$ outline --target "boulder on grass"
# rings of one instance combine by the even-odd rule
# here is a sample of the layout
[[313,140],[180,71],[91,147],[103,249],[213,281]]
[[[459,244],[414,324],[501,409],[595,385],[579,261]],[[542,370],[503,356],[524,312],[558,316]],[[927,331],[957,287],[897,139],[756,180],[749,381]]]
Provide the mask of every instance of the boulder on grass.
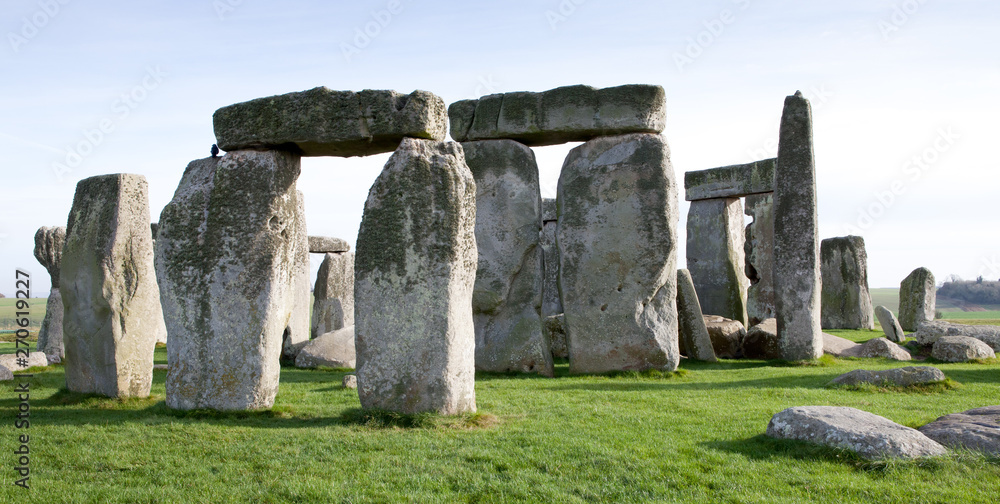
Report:
[[869,358],[883,358],[900,361],[910,361],[912,358],[909,352],[886,338],[876,338],[865,343],[861,346],[860,353],[860,357]]
[[830,382],[828,386],[852,386],[866,384],[881,386],[888,385],[902,387],[940,382],[946,379],[944,373],[938,368],[927,366],[909,366],[902,368],[876,371],[866,370],[855,370],[839,376]]
[[751,359],[762,359],[766,360],[777,359],[781,357],[780,349],[778,345],[776,319],[769,318],[756,325],[751,327],[747,332],[742,345],[742,353],[743,357]]
[[703,320],[711,342],[716,357],[725,358],[737,358],[743,355],[741,348],[743,342],[747,334],[747,331],[741,322],[716,315],[704,315]]
[[824,353],[838,357],[861,357],[861,352],[863,346],[850,340],[827,333],[823,333],[824,345]]
[[984,452],[987,456],[1000,457],[1000,406],[987,406],[970,410],[963,412],[944,416],[931,423],[919,428],[920,432],[939,443],[952,449],[965,449]]
[[995,352],[1000,351],[1000,326],[956,324],[938,320],[921,322],[914,336],[918,344],[926,346],[932,345],[940,338],[944,336],[965,336],[978,339],[989,345]]
[[310,341],[299,351],[295,361],[295,366],[301,368],[327,367],[338,368],[354,368],[356,364],[355,333],[353,325],[338,330],[324,334]]
[[938,339],[933,345],[931,354],[933,358],[946,362],[964,362],[976,359],[987,359],[996,357],[995,353],[991,347],[985,343],[975,338],[964,336],[945,336]]
[[898,343],[905,341],[906,337],[904,332],[898,321],[891,311],[884,306],[880,305],[875,308],[874,312],[884,333],[889,340]]

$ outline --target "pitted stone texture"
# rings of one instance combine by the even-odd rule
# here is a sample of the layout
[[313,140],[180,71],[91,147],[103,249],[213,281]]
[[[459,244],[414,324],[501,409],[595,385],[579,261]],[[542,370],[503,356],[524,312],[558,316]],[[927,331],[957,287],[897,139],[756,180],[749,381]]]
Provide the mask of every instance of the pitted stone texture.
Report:
[[947,452],[944,447],[914,429],[897,424],[883,417],[853,408],[828,406],[800,406],[786,409],[774,415],[767,428],[767,435],[774,438],[800,440],[824,446],[852,451],[867,459],[914,458],[943,455]]
[[63,335],[65,347],[65,369],[67,388],[73,392],[95,393],[111,397],[145,397],[149,395],[152,377],[153,353],[158,336],[166,331],[154,266],[147,183],[144,176],[129,174],[115,174],[92,177],[79,181],[69,216],[60,275],[60,290],[64,304]]
[[156,262],[169,334],[167,346],[170,370],[166,380],[166,406],[176,409],[252,410],[272,407],[278,387],[283,334],[292,315],[290,307],[296,282],[297,255],[302,243],[298,195],[294,185],[300,171],[300,156],[282,151],[232,151],[221,157],[200,159],[189,164],[171,202],[167,204],[160,216],[160,230],[156,244]]
[[676,369],[679,359],[676,301],[676,271],[678,207],[677,190],[666,142],[659,134],[631,134],[592,140],[572,150],[564,162],[558,185],[558,245],[560,253],[560,281],[570,356],[570,373],[598,373],[617,370]]
[[476,226],[476,185],[458,143],[404,139],[369,191],[357,241],[355,272],[355,320],[359,395],[362,407],[406,413],[433,412],[452,415],[475,410],[475,333],[472,310],[472,297],[477,267]]
[[719,198],[737,198],[754,194],[769,193],[774,192],[774,171],[776,159],[772,158],[750,163],[690,172],[685,172],[685,200],[690,201]]
[[677,302],[679,337],[679,348],[681,353],[693,359],[711,362],[717,361],[712,339],[709,334],[695,288],[688,270],[680,268],[677,272]]
[[913,336],[920,345],[926,346],[934,344],[938,339],[944,336],[965,336],[975,338],[989,345],[995,352],[1000,351],[1000,326],[957,324],[936,320],[921,323]]
[[912,359],[911,354],[906,350],[885,338],[876,338],[862,344],[860,351],[860,357],[869,358],[883,358],[900,361],[908,361]]
[[934,276],[929,269],[921,267],[914,270],[901,282],[899,293],[899,315],[898,319],[901,326],[905,331],[917,331],[920,323],[927,321],[933,321],[935,317],[936,301],[936,289]]
[[931,423],[919,428],[920,432],[939,443],[952,449],[965,449],[983,452],[992,457],[1000,456],[1000,406],[987,406],[944,416]]
[[45,267],[49,274],[52,288],[58,288],[59,284],[61,258],[66,235],[66,227],[43,227],[37,229],[34,239],[35,244],[34,251],[34,256],[43,267]]
[[565,328],[564,314],[560,313],[559,314],[546,317],[544,320],[544,330],[549,340],[553,358],[564,359],[568,359],[569,355],[567,338]]
[[935,341],[932,348],[931,356],[938,360],[946,362],[964,362],[976,359],[990,359],[996,357],[995,353],[989,345],[975,338],[964,336],[942,336]]
[[546,317],[564,312],[558,286],[559,262],[559,251],[556,243],[557,221],[544,222],[540,236],[540,245],[542,249],[544,273],[542,291],[542,315]]
[[773,193],[746,196],[745,201],[745,214],[753,217],[753,222],[746,226],[744,247],[746,260],[744,272],[749,282],[747,293],[747,308],[749,324],[756,325],[767,319],[775,317],[773,270],[774,218],[773,209]]
[[485,140],[462,143],[466,161],[474,177],[476,185],[476,237],[478,252],[478,266],[473,297],[473,317],[476,333],[476,368],[483,371],[500,372],[516,371],[553,376],[551,345],[543,333],[541,311],[543,282],[543,253],[540,242],[542,204],[539,189],[538,170],[534,155],[530,148],[511,140]]
[[542,198],[542,223],[555,222],[558,220],[557,205],[557,200],[554,198]]
[[786,97],[780,126],[778,155],[775,168],[774,217],[774,264],[773,275],[778,338],[782,358],[791,361],[818,358],[823,354],[823,340],[820,321],[821,282],[816,199],[816,175],[814,161],[811,108],[808,100],[797,91],[793,96]]
[[304,200],[304,194],[300,191],[296,191],[296,198],[297,202],[295,222],[297,228],[294,233],[295,241],[294,257],[292,295],[287,298],[289,303],[287,309],[291,314],[283,336],[282,352],[284,357],[294,359],[303,345],[310,340],[311,332],[310,316],[312,309],[309,249]]
[[691,203],[687,219],[687,265],[704,312],[740,321],[745,325],[747,321],[746,296],[749,281],[744,273],[745,263],[743,213],[739,198],[698,200]]
[[445,105],[440,97],[425,91],[414,91],[407,95],[388,90],[339,91],[318,87],[310,90],[256,99],[218,109],[213,116],[214,128],[219,148],[225,151],[245,149],[280,149],[300,152],[304,156],[361,156],[394,151],[404,137],[443,140],[446,133],[447,121]]
[[61,362],[65,357],[65,349],[63,339],[63,330],[64,308],[60,289],[57,284],[51,291],[46,303],[46,311],[38,333],[37,350],[44,353],[52,363]]
[[308,236],[308,248],[310,253],[340,253],[350,251],[350,246],[347,241],[336,237],[314,236]]
[[336,368],[354,368],[356,364],[355,332],[354,325],[323,334],[305,344],[295,357],[295,366],[299,368],[329,367]]
[[821,302],[821,324],[824,329],[874,329],[874,314],[868,286],[867,271],[867,255],[863,238],[859,236],[848,236],[821,240],[822,297]]
[[355,255],[352,251],[344,253],[330,253],[326,254],[317,274],[316,284],[313,290],[314,302],[312,317],[312,328],[311,333],[314,338],[320,335],[346,327],[354,325],[354,269]]
[[742,353],[743,357],[751,359],[761,359],[768,360],[780,358],[780,350],[778,345],[776,319],[769,318],[756,325],[749,328],[743,340],[742,347]]
[[459,141],[494,139],[513,139],[529,146],[540,146],[579,141],[588,141],[598,137],[636,133],[659,133],[664,129],[666,116],[666,99],[663,87],[652,85],[629,85],[600,89],[582,85],[573,85],[540,92],[516,92],[488,95],[475,100],[466,100],[453,103],[449,109],[452,137]]
[[705,315],[703,319],[712,344],[715,355],[722,358],[740,358],[743,354],[742,348],[743,342],[747,335],[747,331],[744,325],[738,321],[714,315]]
[[839,376],[831,381],[827,386],[850,386],[865,385],[906,387],[916,385],[921,385],[945,381],[946,377],[940,369],[928,366],[907,366],[907,367],[885,370],[872,371],[868,370],[855,370]]
[[889,309],[880,305],[874,309],[874,313],[877,318],[882,329],[887,338],[891,341],[898,343],[902,342],[906,340],[906,336],[897,319]]

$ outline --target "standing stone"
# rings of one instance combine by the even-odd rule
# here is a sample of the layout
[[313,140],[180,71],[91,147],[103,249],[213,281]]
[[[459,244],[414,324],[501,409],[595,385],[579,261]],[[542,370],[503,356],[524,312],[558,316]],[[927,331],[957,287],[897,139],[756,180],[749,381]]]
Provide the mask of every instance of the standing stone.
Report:
[[875,308],[874,312],[884,333],[889,340],[898,343],[905,341],[906,337],[904,332],[896,318],[886,307],[880,305]]
[[312,337],[316,338],[323,334],[354,325],[354,275],[355,255],[352,251],[342,253],[327,253],[318,271],[316,282],[313,292],[314,300],[312,316]]
[[739,198],[721,198],[692,201],[689,210],[687,224],[687,265],[704,312],[739,321],[746,326],[747,320],[746,295],[748,280],[745,274],[743,212]]
[[774,223],[773,204],[773,193],[750,195],[745,198],[745,214],[753,217],[753,222],[746,226],[745,235],[745,253],[746,257],[745,272],[750,284],[747,291],[747,311],[750,325],[755,325],[775,316],[775,310],[773,274]]
[[599,373],[618,370],[675,370],[679,362],[678,331],[676,305],[676,262],[678,211],[677,190],[666,141],[658,134],[630,134],[597,138],[573,149],[564,162],[558,186],[558,245],[560,253],[560,290],[563,302],[572,373]]
[[921,322],[935,320],[936,298],[936,288],[934,275],[929,269],[922,267],[914,270],[901,282],[899,294],[899,321],[902,328],[906,331],[917,331]]
[[302,243],[298,196],[294,185],[300,171],[300,156],[282,151],[229,151],[225,156],[194,161],[188,166],[172,200],[162,211],[156,249],[156,268],[163,295],[163,306],[170,336],[167,344],[169,369],[166,382],[166,406],[176,409],[248,410],[272,407],[278,387],[283,334],[291,319],[290,302],[294,297],[296,254]]
[[361,407],[405,413],[434,412],[451,415],[475,410],[475,333],[472,309],[472,298],[477,266],[476,225],[476,186],[459,143],[404,139],[370,190],[358,235],[355,269],[355,321],[358,387]]
[[310,245],[308,239],[305,214],[304,197],[302,191],[296,191],[297,200],[295,242],[292,296],[288,298],[289,304],[288,309],[291,314],[288,324],[283,335],[283,355],[293,360],[300,349],[309,341],[311,328],[310,315],[312,310],[311,301],[310,261],[309,256]]
[[867,271],[867,255],[863,238],[858,235],[826,239],[821,242],[821,271],[822,275],[821,324],[824,329],[874,329],[874,314],[868,286]]
[[542,229],[540,235],[540,243],[543,253],[543,264],[544,272],[542,294],[543,333],[550,342],[553,358],[568,359],[568,351],[563,321],[563,309],[558,287],[559,259],[559,252],[556,243],[556,235],[558,220],[557,216],[556,199],[542,199]]
[[51,363],[60,362],[64,358],[63,329],[62,325],[64,308],[59,287],[60,268],[62,252],[66,234],[66,227],[42,227],[37,230],[34,238],[35,242],[34,255],[39,262],[49,272],[51,289],[46,305],[46,313],[38,333],[37,350],[45,353]]
[[114,174],[87,178],[79,182],[69,216],[59,278],[64,304],[65,371],[67,388],[74,392],[95,393],[111,397],[146,397],[150,393],[154,349],[158,334],[165,330],[154,266],[147,183],[144,176],[129,174]]
[[811,107],[799,91],[793,96],[786,96],[779,134],[779,147],[775,172],[774,213],[774,264],[773,275],[778,338],[782,358],[789,361],[819,358],[823,353],[823,340],[820,321],[821,282],[816,199],[816,176],[814,164]]
[[677,272],[677,301],[679,336],[679,344],[683,353],[693,359],[711,362],[717,361],[716,355],[713,348],[713,342],[709,334],[704,318],[697,293],[688,270],[680,268]]
[[518,371],[553,376],[553,367],[550,342],[543,336],[541,314],[543,279],[542,249],[539,245],[542,213],[537,164],[530,148],[511,140],[483,140],[462,144],[466,161],[474,177],[476,185],[476,237],[478,252],[478,266],[473,297],[473,311],[476,334],[476,369],[485,371],[498,372]]

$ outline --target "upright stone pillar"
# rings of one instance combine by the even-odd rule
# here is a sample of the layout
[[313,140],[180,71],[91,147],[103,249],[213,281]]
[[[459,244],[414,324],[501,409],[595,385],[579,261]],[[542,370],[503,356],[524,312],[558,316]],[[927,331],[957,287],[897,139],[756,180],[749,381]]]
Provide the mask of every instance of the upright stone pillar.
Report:
[[786,96],[779,134],[779,148],[775,171],[774,212],[774,267],[773,274],[778,340],[781,357],[786,360],[802,360],[818,358],[823,354],[823,339],[820,321],[821,280],[816,199],[816,179],[813,149],[811,106],[799,91],[793,96]]
[[194,161],[187,168],[171,202],[166,205],[159,219],[160,228],[156,245],[156,267],[163,294],[163,305],[169,334],[166,406],[176,409],[252,410],[272,407],[278,388],[283,335],[290,322],[297,259],[303,226],[299,221],[300,209],[295,183],[300,171],[300,156],[285,151],[229,151],[225,156]]
[[63,340],[63,316],[64,308],[60,291],[59,284],[61,258],[66,234],[66,227],[42,227],[37,230],[34,238],[35,244],[34,255],[39,262],[49,272],[51,289],[46,306],[46,313],[38,333],[37,350],[44,353],[50,363],[61,362],[65,354]]
[[311,288],[309,252],[310,248],[308,238],[305,214],[304,197],[302,191],[296,191],[297,202],[295,224],[296,222],[293,279],[293,290],[289,300],[290,319],[283,335],[283,356],[294,359],[303,345],[309,341],[311,328],[310,320],[311,304]]
[[543,263],[544,273],[542,293],[542,304],[543,332],[550,342],[553,358],[569,359],[564,323],[563,308],[558,286],[559,252],[556,243],[556,234],[558,221],[556,199],[542,199],[542,230],[540,234],[540,243],[543,253]]
[[410,414],[424,412],[455,414],[475,410],[475,334],[471,299],[477,270],[476,226],[476,185],[459,144],[404,138],[369,191],[357,240],[355,271],[355,327],[358,391],[362,407]]
[[537,165],[531,148],[512,140],[484,140],[463,143],[465,158],[476,182],[476,237],[478,252],[478,264],[473,300],[473,312],[476,335],[476,369],[494,372],[518,371],[553,376],[553,364],[549,340],[543,335],[541,312],[543,281],[543,253],[539,243],[542,211]]
[[823,329],[874,329],[874,313],[869,291],[867,275],[867,257],[864,240],[860,235],[825,239],[821,243],[821,265],[822,281],[821,320]]
[[595,138],[572,150],[564,162],[558,185],[559,222],[557,235],[560,254],[560,282],[570,354],[570,371],[574,373],[598,373],[619,370],[675,370],[679,362],[678,325],[676,302],[677,188],[666,142],[661,135],[641,133]]
[[747,293],[747,308],[749,323],[747,327],[759,324],[765,320],[775,318],[775,309],[773,275],[774,222],[773,205],[773,192],[745,196],[745,214],[753,217],[753,221],[745,227],[745,250],[746,260],[745,273],[750,283]]
[[314,300],[312,320],[312,332],[313,338],[350,326],[354,325],[354,276],[355,254],[349,251],[326,253],[317,274],[317,279],[313,292]]
[[747,324],[746,296],[748,280],[744,272],[745,265],[743,211],[739,198],[718,198],[692,201],[687,219],[687,265],[704,313],[721,316]]
[[917,330],[921,322],[934,320],[936,307],[936,290],[935,277],[929,269],[922,267],[914,270],[901,282],[899,294],[899,322],[903,330],[912,332]]
[[165,331],[153,261],[152,238],[149,225],[148,189],[146,180],[142,175],[114,174],[87,178],[79,182],[69,216],[59,278],[64,307],[65,372],[67,388],[74,392],[95,393],[111,397],[145,397],[149,395],[152,377],[153,354],[158,334]]

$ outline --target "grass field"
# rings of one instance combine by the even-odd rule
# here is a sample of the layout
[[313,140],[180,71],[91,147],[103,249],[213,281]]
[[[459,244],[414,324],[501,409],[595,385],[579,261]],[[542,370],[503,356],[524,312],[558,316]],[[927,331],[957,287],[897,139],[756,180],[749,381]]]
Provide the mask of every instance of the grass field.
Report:
[[869,290],[873,307],[881,305],[886,307],[895,314],[898,314],[899,299],[898,298],[898,288],[873,288]]
[[[165,371],[155,371],[152,398],[120,401],[65,392],[63,368],[53,366],[31,378],[31,499],[14,484],[10,450],[14,448],[13,410],[18,406],[7,387],[0,400],[5,419],[0,426],[0,444],[7,454],[0,487],[0,502],[140,502],[144,503],[289,502],[795,502],[995,502],[1000,492],[1000,460],[967,453],[917,462],[865,462],[850,454],[762,436],[772,414],[798,404],[855,406],[915,428],[948,413],[1000,402],[1000,364],[937,364],[962,387],[937,393],[910,393],[825,389],[831,378],[855,368],[886,368],[906,365],[885,360],[829,360],[813,366],[783,366],[761,361],[726,361],[715,364],[683,362],[681,376],[651,373],[616,376],[566,376],[567,364],[559,363],[555,380],[521,375],[477,375],[476,392],[480,415],[450,421],[431,416],[403,421],[361,415],[356,391],[339,388],[343,372],[283,368],[279,395],[272,411],[252,413],[175,413],[163,406]],[[877,335],[871,331],[836,331],[859,342]],[[165,349],[156,350],[156,362],[165,363]]]

